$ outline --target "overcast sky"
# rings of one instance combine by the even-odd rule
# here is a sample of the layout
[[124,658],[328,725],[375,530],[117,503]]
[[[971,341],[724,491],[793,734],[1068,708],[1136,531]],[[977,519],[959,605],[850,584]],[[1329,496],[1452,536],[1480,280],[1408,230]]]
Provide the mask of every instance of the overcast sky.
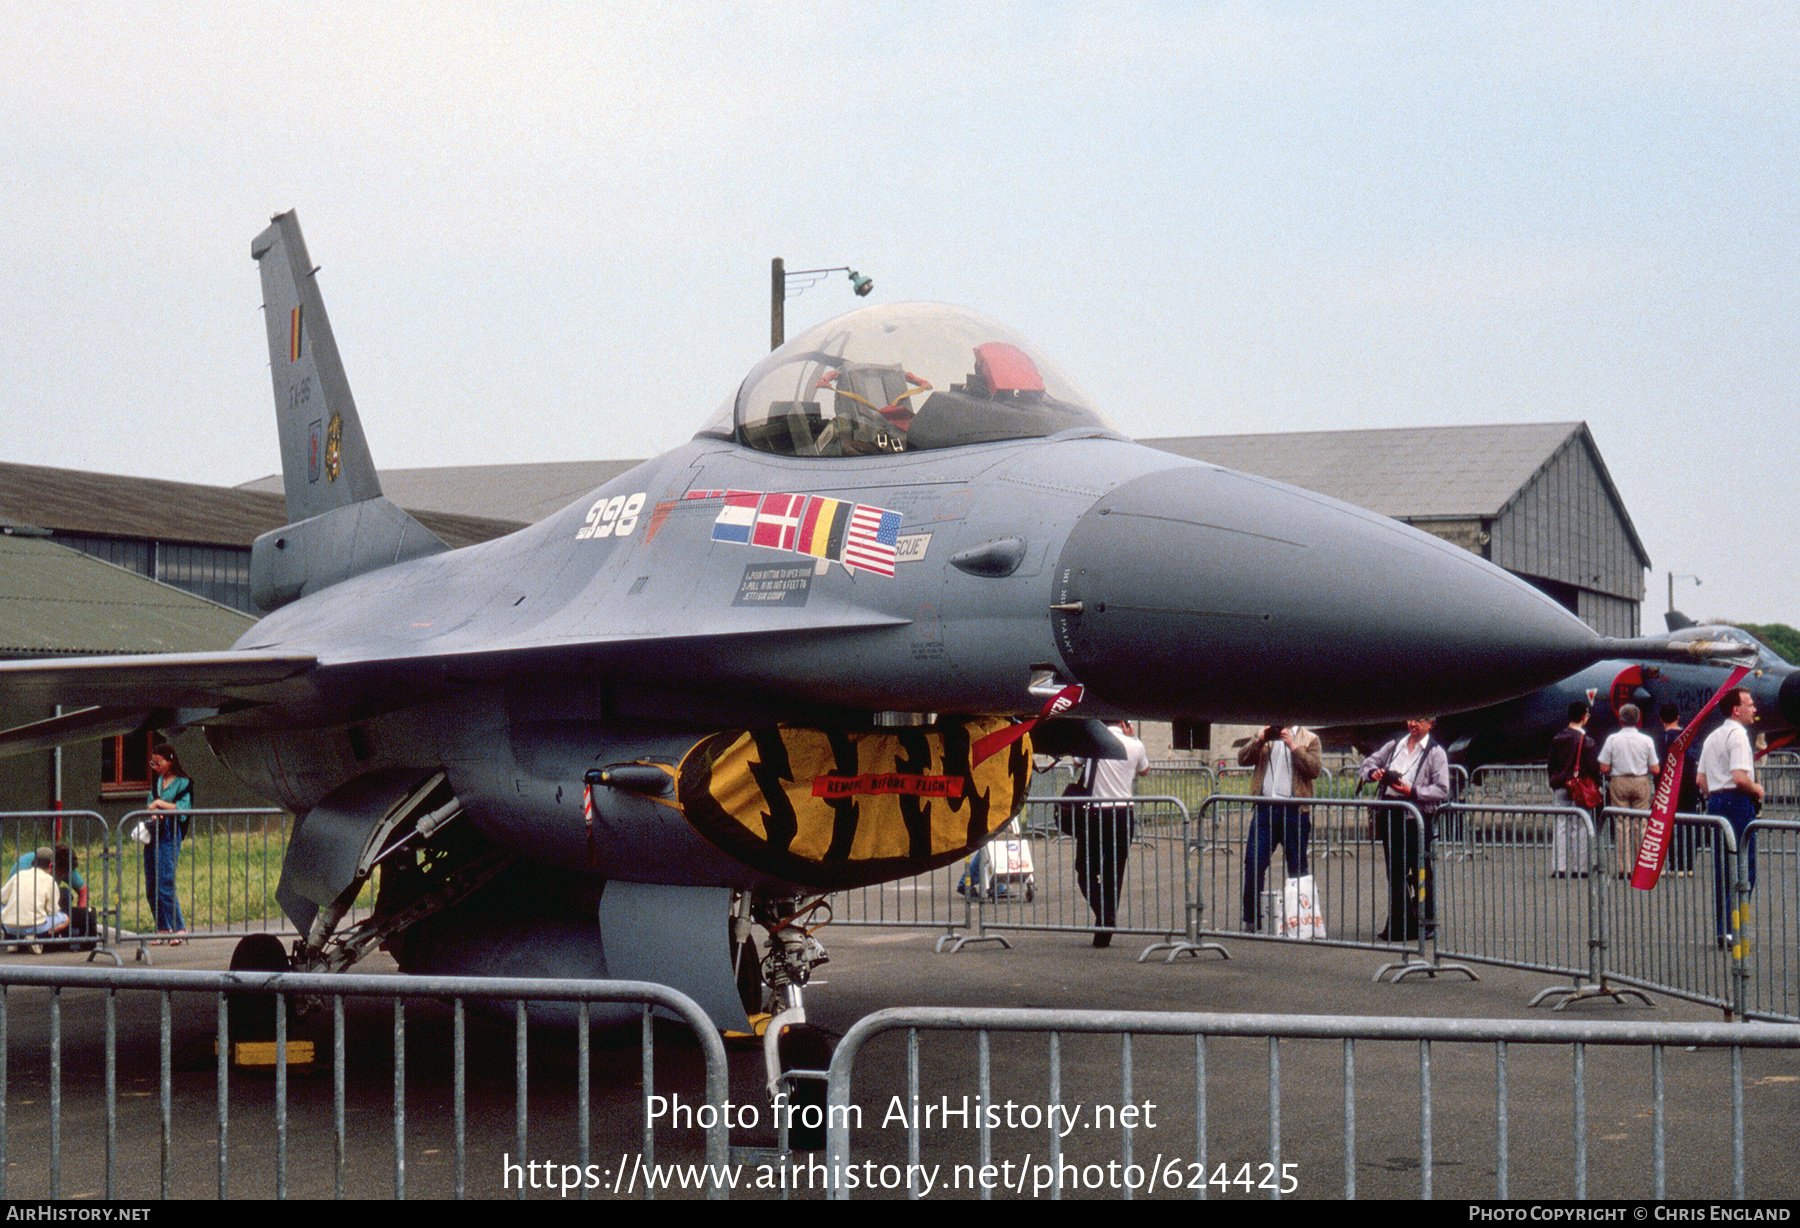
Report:
[[[1293,4],[836,3],[721,4],[23,4],[0,0],[7,35],[0,84],[0,459],[228,485],[278,467],[251,239],[275,211],[298,208],[377,463],[396,466],[647,456],[686,440],[766,349],[769,258],[800,267],[853,264],[876,280],[875,301],[940,300],[972,307],[1032,337],[1125,432],[1141,436],[1497,422],[1587,420],[1653,561],[1645,630],[1659,629],[1667,571],[1685,573],[1676,600],[1695,615],[1800,623],[1794,552],[1800,202],[1800,9],[1791,3]],[[834,278],[788,302],[789,332],[861,304]]]

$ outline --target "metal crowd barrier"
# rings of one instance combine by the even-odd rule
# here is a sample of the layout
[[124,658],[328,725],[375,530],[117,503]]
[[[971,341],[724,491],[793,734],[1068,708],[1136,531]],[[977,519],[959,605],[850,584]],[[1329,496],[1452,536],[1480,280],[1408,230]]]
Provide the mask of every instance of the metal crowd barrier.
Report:
[[1604,827],[1596,854],[1598,945],[1602,951],[1601,979],[1580,991],[1584,997],[1606,992],[1612,983],[1634,986],[1719,1007],[1733,1017],[1743,1017],[1746,968],[1741,944],[1727,947],[1717,935],[1714,894],[1734,903],[1741,893],[1742,864],[1734,831],[1724,819],[1705,815],[1676,815],[1664,872],[1653,891],[1632,889],[1620,864],[1630,865],[1648,812],[1609,808],[1603,811]]
[[[139,959],[147,957],[146,947],[168,941],[173,936],[160,933],[147,886],[149,848],[132,836],[140,822],[167,813],[139,810],[113,822],[92,811],[0,812],[0,881],[16,873],[19,860],[41,847],[69,844],[98,924],[96,936],[0,936],[0,950],[99,948],[117,959],[119,948],[136,946]],[[275,899],[290,828],[286,812],[272,808],[217,808],[179,812],[189,825],[176,854],[176,898],[186,930],[183,940],[217,937],[238,938],[259,931],[291,936],[294,932]],[[372,904],[372,887],[346,919],[353,924]],[[61,883],[72,905],[80,896],[69,884]]]
[[1743,1014],[1752,1019],[1790,1020],[1800,1018],[1800,821],[1777,819],[1758,819],[1750,825],[1747,835],[1754,840],[1758,866],[1757,881],[1742,903],[1748,916],[1740,965],[1744,973]]
[[[1635,990],[1654,990],[1719,1008],[1732,1017],[1800,1018],[1800,969],[1794,966],[1800,920],[1789,905],[1800,890],[1799,824],[1763,821],[1772,836],[1763,876],[1780,875],[1780,887],[1749,899],[1751,921],[1730,945],[1719,935],[1714,900],[1721,897],[1725,916],[1745,892],[1742,860],[1729,824],[1705,815],[1677,815],[1665,873],[1654,892],[1635,891],[1626,881],[1646,812],[1605,809],[1600,826],[1581,809],[1466,802],[1446,805],[1434,814],[1425,834],[1418,936],[1388,936],[1395,901],[1389,852],[1371,839],[1371,815],[1399,810],[1415,833],[1425,828],[1419,812],[1401,803],[1213,797],[1199,811],[1199,900],[1208,902],[1200,933],[1295,939],[1374,949],[1412,948],[1405,963],[1387,965],[1376,975],[1467,970],[1447,961],[1467,960],[1568,976],[1571,986],[1546,988],[1533,1004],[1599,997],[1648,999]],[[1323,931],[1285,931],[1270,920],[1287,915],[1286,891],[1298,868],[1284,846],[1257,891],[1249,837],[1259,805],[1290,806],[1310,814],[1309,894]],[[1270,826],[1284,826],[1276,808]]]
[[[178,812],[187,819],[187,830],[177,850],[175,867],[176,897],[187,931],[185,938],[238,937],[257,932],[294,933],[275,898],[290,828],[285,812],[274,808],[216,808]],[[117,894],[108,902],[114,944],[166,942],[161,934],[148,888],[152,857],[166,853],[167,845],[141,844],[132,834],[140,822],[154,823],[164,812],[141,810],[126,814],[117,825],[114,846],[118,852]]]
[[[955,930],[968,905],[957,889],[968,865],[967,861],[908,879],[838,892],[831,896],[832,924],[856,926],[893,926]],[[1023,838],[1035,849],[1041,847],[1044,836],[1027,834]],[[998,901],[1010,907],[1014,899],[1010,890],[1000,896]]]
[[[563,1196],[656,1196],[652,1172],[694,1177],[663,1188],[728,1197],[718,1178],[727,1164],[730,1085],[723,1041],[700,1006],[673,989],[650,983],[377,975],[240,973],[7,966],[0,991],[0,1199],[102,1195],[105,1199],[187,1196],[210,1168],[217,1197],[273,1196],[518,1197],[563,1186]],[[594,1138],[590,1024],[606,1004],[633,1005],[641,1044],[641,1127],[603,1118]],[[505,1089],[470,1084],[467,1011],[472,1005],[511,1018],[513,1063],[511,1122],[486,1105],[505,1099]],[[573,1080],[533,1080],[528,1009],[572,1003],[575,1046]],[[419,1103],[408,1089],[408,1050],[442,1051],[440,998],[449,1000],[450,1102]],[[652,1009],[684,1023],[700,1053],[703,1079],[697,1088],[657,1069]],[[180,994],[212,998],[214,1025],[203,1035],[174,1036],[172,1002]],[[392,1083],[361,1085],[347,1079],[348,1053],[391,1045]],[[267,1052],[261,1074],[238,1073],[232,1060],[248,1031]],[[360,1009],[347,1028],[345,999],[388,999],[391,1030]],[[300,1038],[327,1031],[319,1073],[303,1073],[309,1055]],[[689,1149],[657,1158],[659,1118]],[[392,1112],[392,1133],[350,1128],[351,1119]],[[304,1023],[290,1019],[290,1005],[311,1001],[326,1018]],[[177,1111],[174,1090],[179,1082],[183,1105],[210,1100],[207,1117]],[[331,1095],[299,1093],[301,1078],[329,1080]],[[244,1153],[267,1144],[269,1162],[252,1165]],[[470,1177],[470,1158],[479,1157],[488,1176]],[[408,1040],[411,1027],[428,1032],[424,1042]],[[704,1155],[691,1151],[696,1137],[704,1137]],[[290,1152],[307,1157],[290,1171]],[[690,1117],[678,1116],[684,1091]],[[145,1017],[159,1021],[150,1039]]]
[[1552,803],[1553,795],[1548,783],[1548,769],[1542,764],[1530,765],[1485,765],[1475,769],[1460,799],[1465,802],[1504,805],[1546,806]]
[[1800,810],[1800,764],[1788,763],[1769,764],[1765,762],[1757,766],[1757,780],[1766,788],[1763,808],[1765,813],[1793,814]]
[[[16,873],[22,859],[34,859],[37,848],[68,844],[75,858],[74,868],[88,891],[88,906],[101,914],[104,901],[115,897],[116,860],[108,856],[112,830],[103,817],[92,811],[28,811],[0,813],[0,881]],[[0,931],[0,951],[17,952],[35,947],[50,950],[86,949],[103,941],[102,935],[93,938],[43,935],[8,936]],[[80,900],[76,889],[59,881],[59,896],[67,895],[67,901],[59,900],[65,913]]]
[[1623,879],[1637,850],[1634,838],[1621,847],[1620,819],[1645,817],[1645,812],[1604,810],[1601,824],[1581,808],[1462,803],[1440,809],[1437,823],[1459,823],[1465,833],[1465,856],[1436,860],[1439,920],[1436,948],[1439,955],[1569,976],[1572,987],[1546,990],[1533,1001],[1560,1003],[1591,997],[1643,997],[1621,986],[1653,989],[1736,1013],[1740,1010],[1730,959],[1715,936],[1712,901],[1716,878],[1709,842],[1722,841],[1727,896],[1735,892],[1736,860],[1730,827],[1708,816],[1677,815],[1666,871],[1654,892],[1636,891]]
[[1248,794],[1254,774],[1254,767],[1231,764],[1218,767],[1214,773],[1218,792]]
[[[1553,793],[1549,785],[1547,768],[1541,764],[1522,765],[1486,765],[1475,769],[1466,791],[1458,796],[1458,800],[1499,804],[1552,805]],[[1800,814],[1800,762],[1795,762],[1795,752],[1771,751],[1757,764],[1757,777],[1766,789],[1764,809],[1771,814],[1791,815]],[[1697,761],[1699,747],[1690,747],[1690,761]]]
[[[1731,904],[1742,896],[1740,857],[1730,825],[1709,815],[1677,815],[1666,871],[1654,892],[1639,892],[1624,882],[1639,827],[1619,836],[1620,820],[1642,820],[1643,812],[1603,811],[1601,823],[1579,809],[1469,801],[1443,806],[1429,823],[1407,802],[1315,797],[1308,802],[1215,793],[1191,815],[1177,797],[1138,797],[1114,929],[1118,934],[1161,938],[1139,954],[1227,952],[1217,939],[1300,940],[1403,954],[1376,976],[1473,972],[1455,961],[1487,963],[1567,977],[1568,985],[1546,987],[1533,1002],[1561,1006],[1591,997],[1643,1000],[1647,989],[1720,1008],[1729,1017],[1800,1018],[1800,905],[1800,823],[1764,820],[1763,890],[1749,897],[1751,922],[1728,947],[1713,920],[1716,894]],[[1073,873],[1077,842],[1059,831],[1059,818],[1088,802],[1036,796],[1027,803],[1031,877],[982,874],[978,859],[914,879],[840,894],[833,903],[839,923],[940,928],[939,950],[955,950],[1025,931],[1092,932],[1098,923]],[[1392,815],[1421,847],[1420,866],[1394,868],[1375,830],[1378,815]],[[1259,806],[1272,806],[1270,827],[1283,830],[1259,882],[1247,861]],[[1416,933],[1390,927],[1397,890],[1408,893],[1413,880],[1423,880]],[[1308,817],[1305,866],[1286,838],[1300,823],[1281,818],[1287,806]],[[1307,925],[1288,921],[1290,885]]]
[[[829,1068],[827,1172],[837,1178],[833,1198],[849,1197],[855,1174],[880,1171],[911,1196],[1090,1195],[1203,1198],[1224,1194],[1311,1197],[1402,1196],[1416,1166],[1416,1196],[1427,1198],[1745,1197],[1755,1176],[1760,1197],[1786,1197],[1791,1190],[1785,1140],[1759,1137],[1753,1143],[1766,1165],[1751,1172],[1745,1129],[1746,1100],[1786,1094],[1746,1086],[1745,1050],[1800,1048],[1800,1026],[1287,1016],[986,1008],[899,1008],[867,1015],[846,1034]],[[855,1111],[857,1063],[880,1037],[893,1031],[904,1039],[904,1088],[881,1088],[882,1109]],[[1725,1051],[1706,1102],[1670,1101],[1664,1073],[1686,1045]],[[1339,1121],[1283,1122],[1283,1083],[1343,1089]],[[991,1049],[994,1036],[1044,1033],[1045,1053],[1023,1078],[997,1083]],[[1267,1089],[1266,1113],[1255,1119],[1209,1112],[1209,1088],[1260,1076]],[[1061,1072],[1076,1065],[1117,1069],[1116,1099],[1108,1104],[1067,1102]],[[1416,1088],[1417,1115],[1389,1112],[1393,1092],[1410,1097]],[[926,1045],[924,1033],[973,1033],[975,1054],[949,1036]],[[1551,1150],[1561,1172],[1541,1165],[1541,1140],[1566,1139]],[[904,1153],[892,1138],[904,1126]]]
[[[1463,832],[1458,857],[1439,858],[1434,868],[1438,916],[1437,950],[1450,956],[1581,978],[1598,975],[1594,903],[1600,880],[1591,877],[1595,835],[1593,816],[1576,808],[1461,803],[1440,809],[1439,826],[1453,823]],[[1565,869],[1556,870],[1555,849],[1559,836],[1565,844]]]
[[[1376,816],[1392,815],[1423,853],[1423,819],[1416,807],[1405,801],[1316,798],[1304,800],[1218,795],[1205,800],[1196,816],[1198,864],[1197,877],[1203,932],[1279,938],[1289,882],[1306,873],[1313,878],[1315,907],[1326,932],[1309,940],[1339,945],[1422,949],[1426,933],[1388,939],[1389,907],[1393,893],[1386,851],[1375,839]],[[1269,807],[1269,828],[1276,829],[1283,840],[1259,882],[1247,864],[1253,831],[1262,843],[1269,840],[1258,820],[1258,807]],[[1308,849],[1303,866],[1297,848],[1287,847],[1290,836]]]
[[1202,761],[1164,760],[1151,762],[1151,771],[1139,780],[1140,785],[1145,794],[1178,798],[1191,813],[1205,798],[1218,790],[1217,776],[1212,768]]
[[[1028,796],[1035,801],[1058,798],[1077,780],[1078,772],[1069,760],[1057,760],[1046,769],[1033,771]],[[1019,821],[1029,835],[1054,837],[1057,833],[1053,825],[1040,829],[1032,825],[1042,822],[1051,822],[1054,812],[1040,808],[1032,808],[1021,813]]]
[[[1359,777],[1355,768],[1335,770],[1328,766],[1322,766],[1320,774],[1313,782],[1316,796],[1322,798],[1347,798],[1356,795]],[[1250,766],[1228,765],[1217,769],[1215,774],[1217,786],[1212,792],[1230,795],[1250,795],[1256,769]],[[1190,799],[1190,809],[1196,809],[1204,797]]]
[[906,880],[839,893],[833,897],[833,921],[840,924],[929,926],[946,931],[940,946],[958,949],[982,941],[1005,945],[1003,931],[1095,931],[1099,923],[1076,878],[1075,863],[1097,857],[1097,869],[1124,856],[1113,934],[1166,937],[1190,933],[1191,863],[1186,853],[1192,831],[1188,811],[1179,798],[1140,795],[1131,800],[1129,839],[1119,840],[1124,828],[1101,822],[1088,848],[1065,831],[1063,816],[1068,815],[1068,831],[1075,830],[1074,814],[1096,808],[1104,817],[1115,813],[1108,802],[1051,795],[1029,797],[1021,821],[1033,868],[1030,876],[993,874],[993,846],[957,865]]

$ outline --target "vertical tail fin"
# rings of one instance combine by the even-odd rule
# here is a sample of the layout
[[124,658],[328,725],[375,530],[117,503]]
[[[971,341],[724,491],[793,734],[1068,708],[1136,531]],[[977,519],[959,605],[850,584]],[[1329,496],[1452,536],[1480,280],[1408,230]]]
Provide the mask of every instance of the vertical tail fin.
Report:
[[379,497],[382,492],[339,355],[295,213],[280,213],[252,243],[252,256],[259,263],[289,520],[296,523],[328,511]]
[[279,214],[251,245],[260,268],[289,525],[258,537],[251,550],[251,598],[266,611],[351,577],[448,549],[446,545],[413,517],[384,498],[294,213]]

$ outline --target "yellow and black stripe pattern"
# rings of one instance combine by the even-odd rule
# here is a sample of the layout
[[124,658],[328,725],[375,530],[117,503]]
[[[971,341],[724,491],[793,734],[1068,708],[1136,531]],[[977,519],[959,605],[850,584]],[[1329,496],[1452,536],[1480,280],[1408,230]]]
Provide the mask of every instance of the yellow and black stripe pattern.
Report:
[[1011,722],[1002,717],[984,717],[925,728],[858,732],[786,727],[718,733],[693,747],[681,764],[679,794],[686,818],[703,836],[745,864],[800,887],[841,890],[911,875],[953,862],[981,844],[1021,806],[1030,786],[1029,737],[977,765],[970,762],[973,742]]

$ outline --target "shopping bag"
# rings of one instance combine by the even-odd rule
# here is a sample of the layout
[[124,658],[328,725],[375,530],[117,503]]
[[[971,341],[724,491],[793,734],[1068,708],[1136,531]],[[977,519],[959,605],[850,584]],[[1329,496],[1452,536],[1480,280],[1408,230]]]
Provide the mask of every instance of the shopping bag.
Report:
[[1314,876],[1309,874],[1286,880],[1281,930],[1281,937],[1300,940],[1321,939],[1327,937],[1321,904],[1317,896]]

